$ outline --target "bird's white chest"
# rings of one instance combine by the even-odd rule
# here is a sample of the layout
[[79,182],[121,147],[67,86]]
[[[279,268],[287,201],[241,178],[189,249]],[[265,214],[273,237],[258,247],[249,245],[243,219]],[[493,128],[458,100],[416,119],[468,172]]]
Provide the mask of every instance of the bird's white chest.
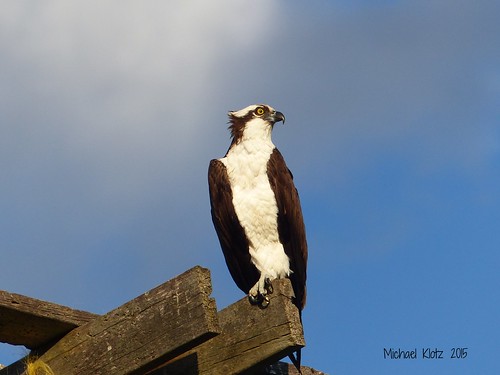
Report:
[[[260,224],[260,217],[259,212],[263,212],[266,219],[269,220],[277,215],[277,208],[275,196],[271,188],[267,174],[267,164],[272,153],[274,146],[272,143],[261,145],[258,147],[250,142],[242,142],[232,148],[226,157],[221,159],[226,168],[231,185],[235,209],[240,221],[245,228],[254,225]],[[272,228],[261,228],[270,232],[277,231]]]
[[253,262],[260,271],[264,272],[274,278],[288,276],[290,272],[288,259],[280,242],[277,223],[278,209],[274,193],[270,185],[267,173],[267,165],[274,148],[273,142],[263,143],[242,142],[231,149],[226,157],[219,159],[226,167],[232,190],[235,211],[250,243],[250,254]]

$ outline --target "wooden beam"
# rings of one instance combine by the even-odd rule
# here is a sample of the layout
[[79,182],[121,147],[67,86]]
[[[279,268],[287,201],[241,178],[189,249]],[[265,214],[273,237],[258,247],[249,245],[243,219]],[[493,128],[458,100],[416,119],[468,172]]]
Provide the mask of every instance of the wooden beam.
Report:
[[[220,330],[218,325],[215,301],[210,297],[211,285],[209,270],[199,267],[194,268],[125,304],[120,307],[73,330],[44,353],[39,359],[51,367],[54,374],[74,375],[101,375],[143,374],[148,370],[168,360],[218,334]],[[2,375],[8,368],[0,371]]]
[[301,373],[299,374],[299,372],[294,365],[288,363],[282,362],[277,362],[277,363],[264,367],[263,369],[253,373],[255,374],[262,375],[327,375],[327,374],[321,371],[316,370],[310,367],[301,366]]
[[289,279],[273,281],[274,292],[271,296],[269,306],[264,309],[250,304],[246,297],[219,312],[218,316],[222,331],[221,334],[172,360],[165,366],[153,371],[148,375],[193,374],[236,374],[260,370],[265,366],[273,363],[305,345],[298,310],[291,300],[293,292]]
[[68,307],[4,291],[0,291],[0,342],[16,345],[23,345],[30,349],[38,348],[60,338],[73,329],[88,322],[98,316],[91,313],[72,309]]

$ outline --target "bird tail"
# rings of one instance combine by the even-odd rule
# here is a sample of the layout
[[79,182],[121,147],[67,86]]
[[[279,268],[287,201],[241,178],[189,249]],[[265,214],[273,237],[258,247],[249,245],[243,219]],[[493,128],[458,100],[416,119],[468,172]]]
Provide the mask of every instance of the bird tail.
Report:
[[298,371],[299,374],[302,374],[301,369],[301,348],[299,348],[296,352],[288,355],[289,358]]
[[[297,349],[294,353],[289,354],[288,357],[296,368],[299,374],[302,374],[301,369],[301,348]],[[299,314],[300,324],[303,325],[302,316],[302,311],[301,307],[304,307],[297,304],[297,306]]]

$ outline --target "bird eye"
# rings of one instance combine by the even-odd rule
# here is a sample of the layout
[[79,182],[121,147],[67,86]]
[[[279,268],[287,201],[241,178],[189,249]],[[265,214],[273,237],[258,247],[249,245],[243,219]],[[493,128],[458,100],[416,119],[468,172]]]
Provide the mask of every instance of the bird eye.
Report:
[[263,115],[265,111],[263,107],[258,107],[257,109],[256,107],[255,113],[257,116],[261,116]]

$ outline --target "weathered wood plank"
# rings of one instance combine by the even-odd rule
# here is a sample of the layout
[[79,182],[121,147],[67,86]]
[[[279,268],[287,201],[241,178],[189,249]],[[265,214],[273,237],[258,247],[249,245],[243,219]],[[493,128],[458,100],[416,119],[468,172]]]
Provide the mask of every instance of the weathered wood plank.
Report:
[[301,366],[301,374],[299,372],[294,365],[288,363],[282,362],[277,362],[277,363],[267,366],[254,374],[262,375],[329,375],[325,373],[306,366]]
[[297,309],[290,299],[293,293],[289,279],[273,281],[274,292],[271,296],[269,306],[264,309],[251,305],[246,297],[219,312],[218,316],[222,332],[221,334],[176,358],[163,367],[151,372],[150,375],[190,374],[236,374],[248,372],[276,362],[290,353],[305,345],[299,314]]
[[149,369],[217,335],[219,331],[215,301],[210,297],[211,285],[209,270],[199,267],[194,268],[146,293],[103,316],[94,319],[69,333],[39,358],[49,366],[55,374],[104,375],[143,374]]
[[16,345],[23,345],[30,349],[34,349],[47,344],[63,336],[73,329],[87,322],[98,316],[91,313],[72,309],[68,307],[4,291],[0,291],[0,342]]

